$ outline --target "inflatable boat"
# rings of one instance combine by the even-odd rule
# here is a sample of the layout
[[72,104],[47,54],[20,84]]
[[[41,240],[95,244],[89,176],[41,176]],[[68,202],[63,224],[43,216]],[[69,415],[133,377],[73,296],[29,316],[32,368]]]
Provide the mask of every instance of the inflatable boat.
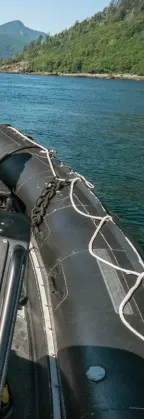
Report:
[[[86,179],[72,170],[56,158],[53,150],[48,150],[26,135],[8,125],[0,125],[0,132],[0,351],[0,395],[1,399],[7,378],[11,389],[14,408],[13,417],[17,419],[135,419],[144,418],[144,290],[143,286],[144,270],[143,257],[132,242],[123,232],[94,193],[92,186]],[[1,407],[0,414],[4,417]]]

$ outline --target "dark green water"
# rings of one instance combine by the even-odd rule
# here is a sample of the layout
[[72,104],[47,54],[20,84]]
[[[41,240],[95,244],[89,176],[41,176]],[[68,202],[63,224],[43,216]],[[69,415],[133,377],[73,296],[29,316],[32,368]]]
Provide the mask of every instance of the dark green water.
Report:
[[88,177],[95,185],[97,194],[104,199],[109,209],[117,214],[124,222],[135,239],[144,246],[144,176],[143,172],[144,164],[144,82],[127,81],[101,80],[31,76],[15,75],[4,75],[0,74],[0,102],[1,106],[0,117],[0,123],[9,123],[32,135],[45,146],[56,149],[61,159],[69,163],[72,167]]

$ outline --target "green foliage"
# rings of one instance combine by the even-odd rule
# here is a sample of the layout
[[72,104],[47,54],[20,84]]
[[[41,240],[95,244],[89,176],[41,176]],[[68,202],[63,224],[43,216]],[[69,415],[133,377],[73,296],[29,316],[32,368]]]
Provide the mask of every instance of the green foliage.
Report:
[[104,11],[96,14],[92,18],[87,19],[80,23],[76,21],[73,27],[53,36],[47,35],[45,42],[40,38],[36,41],[34,41],[24,48],[23,54],[18,59],[29,62],[29,67],[34,71],[77,73],[83,72],[98,73],[121,73],[128,72],[130,73],[144,75],[144,0],[112,0],[109,7],[105,8]]

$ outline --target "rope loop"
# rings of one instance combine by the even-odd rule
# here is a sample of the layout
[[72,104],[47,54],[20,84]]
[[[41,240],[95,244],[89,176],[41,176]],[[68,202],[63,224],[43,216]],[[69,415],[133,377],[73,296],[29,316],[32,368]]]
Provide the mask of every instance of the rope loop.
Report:
[[[42,146],[42,152],[45,152],[48,160],[49,165],[53,175],[53,179],[49,183],[47,187],[42,191],[36,202],[36,206],[32,209],[32,228],[35,229],[36,234],[39,233],[39,229],[51,200],[56,194],[59,191],[66,186],[70,186],[70,198],[71,204],[73,208],[78,214],[88,218],[93,221],[97,220],[99,222],[94,233],[91,238],[88,246],[89,252],[94,258],[114,269],[123,273],[130,275],[136,276],[136,281],[134,286],[130,289],[125,297],[121,303],[119,309],[119,315],[122,322],[134,335],[144,341],[144,336],[131,326],[125,318],[124,315],[124,309],[126,305],[131,299],[136,291],[141,285],[144,278],[144,272],[141,273],[120,267],[100,257],[93,251],[93,247],[95,239],[105,223],[106,222],[113,222],[113,218],[107,214],[102,217],[89,214],[85,209],[85,212],[78,208],[74,201],[73,194],[74,196],[74,187],[78,181],[83,181],[90,190],[94,188],[93,184],[88,181],[85,177],[72,170],[71,169],[70,174],[75,174],[75,177],[71,179],[68,178],[64,179],[59,178],[56,173],[52,162],[53,154],[54,150],[48,150]],[[132,248],[133,248],[132,242],[129,242]]]

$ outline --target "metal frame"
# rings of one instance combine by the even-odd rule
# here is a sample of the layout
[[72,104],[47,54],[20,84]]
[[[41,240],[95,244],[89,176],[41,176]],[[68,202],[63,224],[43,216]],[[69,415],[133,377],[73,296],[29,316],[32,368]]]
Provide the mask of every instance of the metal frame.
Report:
[[23,278],[26,259],[26,255],[27,253],[24,247],[20,245],[15,245],[12,254],[7,274],[5,283],[5,287],[3,297],[0,303],[0,406],[1,402],[2,393],[6,378],[8,361],[10,352],[13,335],[16,318],[21,289]]

